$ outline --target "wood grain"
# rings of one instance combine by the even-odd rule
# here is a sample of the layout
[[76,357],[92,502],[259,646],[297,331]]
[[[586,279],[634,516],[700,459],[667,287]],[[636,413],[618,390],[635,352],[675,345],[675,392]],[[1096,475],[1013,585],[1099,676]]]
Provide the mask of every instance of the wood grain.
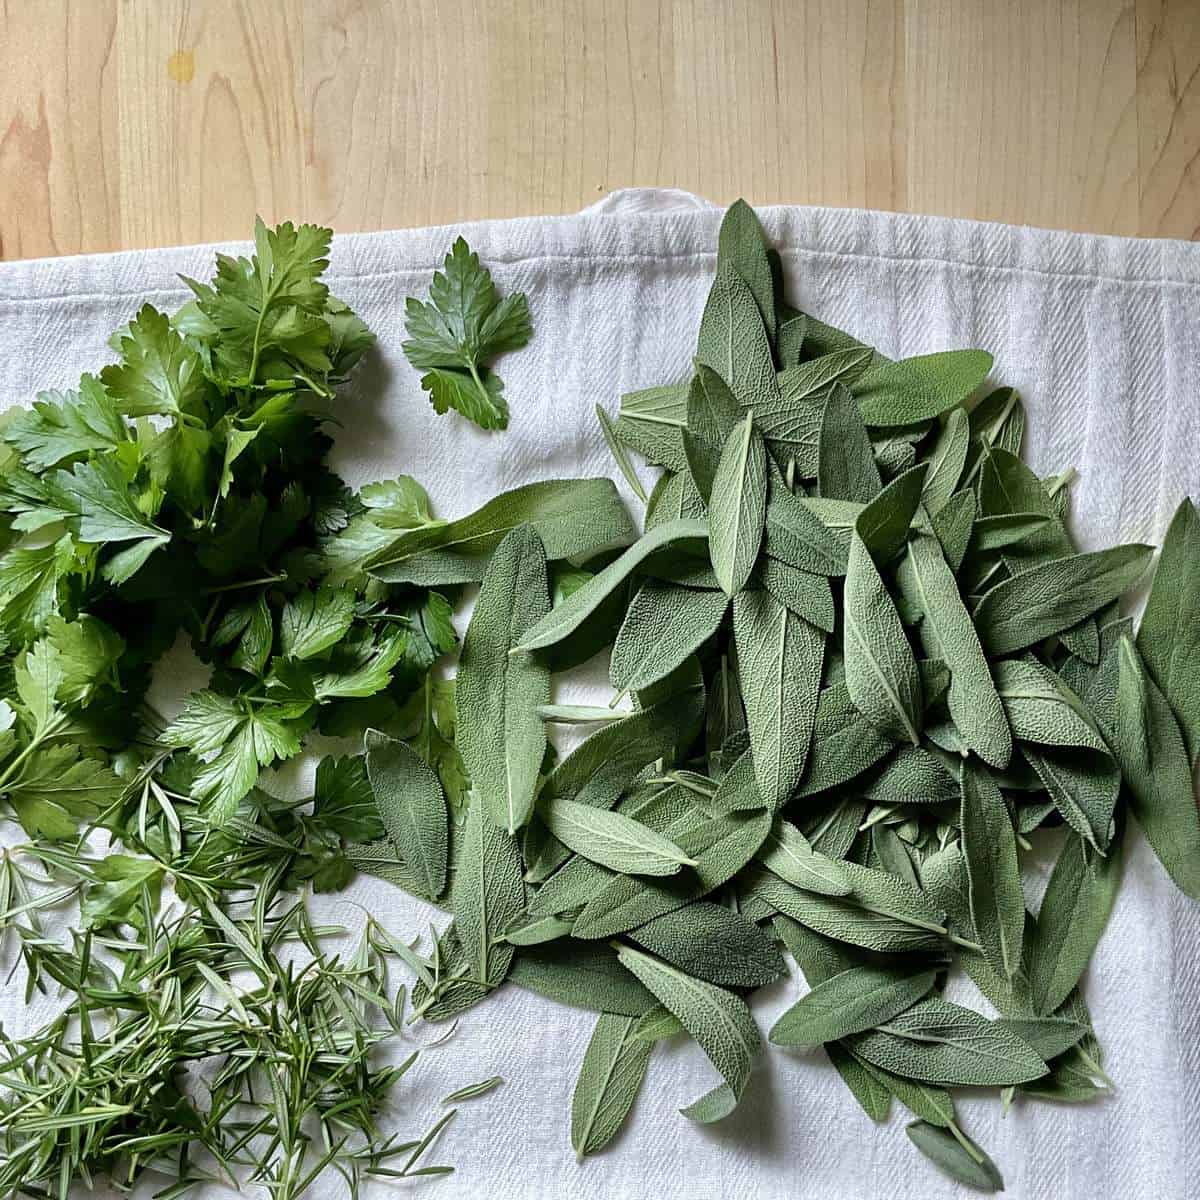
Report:
[[864,206],[1116,233],[1200,238],[1200,0],[493,0],[0,0],[0,257],[14,258],[245,237],[256,214],[324,221],[344,231],[577,209],[616,187],[668,184],[714,199]]
[[1141,180],[1139,226],[1149,234],[1200,240],[1200,4],[1195,0],[1137,0],[1137,103],[1139,134],[1139,176]]

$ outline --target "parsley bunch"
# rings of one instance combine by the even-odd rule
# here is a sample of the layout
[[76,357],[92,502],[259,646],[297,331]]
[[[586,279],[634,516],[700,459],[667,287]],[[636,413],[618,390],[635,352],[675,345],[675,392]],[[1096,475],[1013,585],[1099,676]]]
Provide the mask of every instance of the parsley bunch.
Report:
[[[3,427],[4,479],[0,492],[5,528],[0,567],[0,624],[14,693],[1,709],[0,786],[6,801],[32,836],[71,837],[79,821],[99,818],[120,833],[124,785],[103,753],[154,739],[154,762],[174,750],[191,776],[186,789],[213,828],[257,811],[251,793],[262,769],[296,754],[311,728],[350,731],[359,719],[403,704],[435,659],[454,647],[449,604],[442,594],[369,580],[361,568],[372,550],[401,531],[435,523],[423,490],[408,477],[376,484],[355,495],[325,463],[339,388],[373,340],[365,325],[321,283],[331,233],[313,226],[267,228],[259,222],[252,259],[219,256],[213,282],[187,281],[196,298],[171,317],[147,304],[111,341],[121,359],[67,393],[45,393]],[[152,665],[182,632],[213,672],[209,687],[191,696],[176,719],[161,729],[142,705]]]

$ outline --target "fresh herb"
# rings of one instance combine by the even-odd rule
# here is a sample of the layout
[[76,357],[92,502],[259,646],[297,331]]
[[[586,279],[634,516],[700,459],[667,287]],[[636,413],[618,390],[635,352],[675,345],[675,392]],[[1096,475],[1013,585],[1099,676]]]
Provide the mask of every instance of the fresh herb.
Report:
[[[783,947],[812,987],[774,1026],[772,1042],[822,1046],[861,1107],[881,1121],[896,1099],[917,1118],[907,1132],[918,1149],[954,1178],[988,1191],[1002,1187],[999,1170],[958,1124],[949,1087],[995,1087],[1003,1098],[1090,1099],[1110,1086],[1079,983],[1114,902],[1127,814],[1135,815],[1178,885],[1200,898],[1200,822],[1191,780],[1196,704],[1188,624],[1197,547],[1191,504],[1175,518],[1137,642],[1117,603],[1146,570],[1150,549],[1137,544],[1081,554],[1063,521],[1071,472],[1043,482],[1019,458],[1024,409],[1011,388],[978,394],[993,364],[984,350],[953,350],[895,362],[785,302],[777,262],[751,210],[739,202],[726,215],[690,379],[630,394],[600,429],[637,495],[636,452],[664,471],[647,502],[642,535],[615,557],[597,550],[568,589],[554,587],[533,547],[565,544],[594,521],[582,506],[549,522],[536,507],[480,521],[469,578],[484,580],[460,668],[460,744],[477,783],[451,901],[455,915],[440,976],[422,1001],[427,1015],[450,1016],[481,1000],[506,981],[600,1013],[572,1101],[571,1141],[581,1157],[607,1146],[632,1109],[654,1041],[684,1031],[701,1045],[722,1081],[683,1112],[696,1121],[722,1120],[742,1097],[760,1039],[743,994],[784,975]],[[610,646],[611,708],[548,703],[547,677],[569,670]],[[1038,830],[1066,825],[1067,839],[1037,917],[1027,910],[1021,859]],[[411,567],[439,535],[418,530],[368,566],[381,581],[433,581]],[[561,763],[541,763],[545,740],[536,720],[601,726]],[[1000,1016],[991,1019],[940,995],[951,970],[962,969]]]
[[443,413],[452,408],[485,429],[506,429],[510,417],[501,379],[485,365],[498,355],[525,347],[533,333],[525,294],[515,293],[500,299],[489,272],[460,236],[446,257],[442,272],[434,272],[428,303],[410,297],[406,303],[406,326],[409,338],[402,348],[412,366],[425,372],[420,382],[436,412]]

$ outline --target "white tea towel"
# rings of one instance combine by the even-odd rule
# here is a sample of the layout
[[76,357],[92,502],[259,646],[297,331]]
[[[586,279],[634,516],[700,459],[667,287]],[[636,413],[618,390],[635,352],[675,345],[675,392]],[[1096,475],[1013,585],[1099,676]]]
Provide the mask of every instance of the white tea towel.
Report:
[[[634,192],[613,197],[581,215],[341,237],[334,244],[329,283],[372,327],[380,340],[341,406],[334,465],[354,484],[407,472],[424,481],[441,516],[464,514],[496,492],[537,478],[616,473],[591,412],[596,401],[614,412],[620,392],[685,377],[714,262],[720,212],[683,193]],[[1200,246],[1164,241],[1128,240],[871,212],[784,207],[761,212],[768,233],[782,253],[792,301],[896,357],[953,347],[982,346],[995,353],[994,380],[1018,387],[1028,408],[1027,454],[1040,474],[1075,465],[1074,526],[1086,546],[1160,538],[1180,497],[1200,490]],[[882,1128],[869,1123],[822,1055],[767,1050],[734,1117],[712,1127],[693,1126],[675,1111],[708,1090],[715,1073],[694,1044],[659,1046],[629,1127],[607,1151],[579,1167],[568,1144],[569,1108],[574,1079],[594,1018],[508,986],[464,1016],[458,1036],[415,1069],[403,1093],[404,1128],[416,1131],[452,1086],[500,1073],[505,1088],[465,1107],[436,1152],[459,1171],[428,1188],[430,1196],[597,1200],[928,1200],[971,1195],[939,1175],[908,1143],[898,1114]],[[1200,1193],[1200,909],[1177,893],[1140,837],[1132,843],[1119,902],[1084,985],[1117,1092],[1104,1102],[1076,1107],[1018,1101],[1006,1117],[991,1096],[963,1103],[964,1124],[1002,1167],[1011,1196],[1041,1200],[1185,1200]],[[211,271],[213,246],[0,265],[0,406],[29,402],[36,390],[68,387],[110,357],[104,341],[146,298],[168,310],[188,298],[177,274],[204,277]],[[484,433],[454,415],[435,416],[401,352],[404,296],[426,292],[430,274],[461,231],[506,291],[528,292],[536,331],[531,345],[501,364],[513,417],[507,433]],[[328,915],[355,925],[363,903],[400,935],[418,932],[434,911],[383,883],[360,878],[345,895],[321,900]],[[761,993],[754,1008],[764,1030],[796,993],[796,982]],[[0,996],[0,1020],[13,1031],[46,1014],[25,1012],[18,988]]]

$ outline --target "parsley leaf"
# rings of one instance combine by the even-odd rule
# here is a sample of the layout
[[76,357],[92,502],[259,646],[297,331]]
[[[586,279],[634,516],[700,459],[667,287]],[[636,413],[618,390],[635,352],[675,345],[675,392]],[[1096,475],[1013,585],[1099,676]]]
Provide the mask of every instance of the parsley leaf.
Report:
[[385,832],[367,775],[363,755],[338,757],[326,756],[318,763],[314,788],[312,820],[326,830],[349,841],[369,842],[384,838]]
[[192,784],[195,797],[208,801],[207,818],[212,827],[220,827],[234,814],[239,803],[257,781],[260,769],[298,753],[304,724],[295,719],[302,715],[304,706],[264,704],[256,705],[240,697],[226,696],[209,689],[191,695],[178,717],[164,730],[161,739],[164,746],[187,749],[202,761]]
[[51,616],[47,624],[47,641],[57,654],[57,665],[62,677],[57,690],[57,697],[65,704],[84,704],[91,700],[100,688],[108,684],[116,685],[115,667],[125,650],[125,641],[104,622],[86,613],[70,623],[58,615]]
[[164,868],[157,860],[124,854],[110,854],[94,864],[95,881],[89,885],[81,904],[81,917],[85,929],[128,923],[141,930],[145,923],[142,901],[144,891],[148,891],[152,906],[157,906]]
[[69,524],[82,541],[97,544],[131,541],[135,544],[110,558],[103,569],[104,577],[116,584],[124,583],[143,565],[150,554],[170,541],[171,534],[153,523],[149,516],[138,506],[122,466],[115,458],[109,456],[78,464],[70,471],[59,471],[54,480],[73,511]]
[[20,452],[27,464],[37,470],[44,470],[89,453],[110,450],[128,439],[128,430],[104,387],[96,377],[86,374],[81,378],[79,390],[74,392],[41,392],[32,408],[15,416],[4,432],[4,440]]
[[168,317],[147,303],[123,332],[119,339],[120,364],[104,367],[100,378],[125,415],[135,417],[154,415],[201,417],[206,411],[207,382],[204,378],[200,356],[171,326]]
[[96,817],[123,794],[124,784],[103,762],[83,755],[77,746],[62,744],[44,745],[24,761],[18,775],[4,787],[8,800],[25,830],[32,837],[42,836],[56,840],[71,839],[77,835],[79,822]]
[[354,619],[354,598],[352,593],[325,587],[315,592],[307,591],[301,592],[286,605],[280,617],[280,641],[282,655],[303,660],[322,654],[343,638]]
[[501,353],[518,349],[529,343],[532,331],[526,296],[517,292],[501,300],[489,272],[460,236],[445,259],[443,272],[434,272],[428,303],[411,297],[406,301],[406,328],[410,338],[402,347],[412,366],[426,372],[421,382],[438,414],[453,408],[485,429],[504,429],[508,423],[508,408],[502,394],[503,382],[484,365]]
[[[333,336],[325,314],[329,291],[319,278],[327,266],[331,230],[286,222],[271,231],[259,218],[255,228],[255,253],[250,260],[217,255],[217,275],[212,286],[185,278],[196,297],[196,306],[214,330],[213,368],[221,382],[232,387],[252,387],[264,384],[297,383],[328,395],[323,378],[333,365],[328,355]],[[339,350],[344,350],[346,333],[343,329]]]
[[34,638],[44,630],[50,617],[62,608],[66,579],[76,568],[74,543],[68,534],[56,541],[40,547],[15,546],[0,556],[0,624],[10,635],[24,639]]

